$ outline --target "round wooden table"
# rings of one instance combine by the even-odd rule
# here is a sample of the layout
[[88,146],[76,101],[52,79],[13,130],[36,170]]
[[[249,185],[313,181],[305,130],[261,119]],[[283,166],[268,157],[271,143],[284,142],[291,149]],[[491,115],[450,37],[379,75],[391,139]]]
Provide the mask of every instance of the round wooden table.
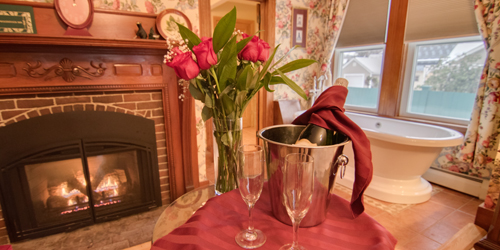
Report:
[[152,241],[153,243],[158,239],[166,235],[175,229],[183,224],[200,208],[205,205],[206,201],[211,198],[215,196],[214,185],[209,185],[211,186],[202,187],[191,191],[186,193],[167,206],[160,216],[155,225],[153,232],[153,236]]

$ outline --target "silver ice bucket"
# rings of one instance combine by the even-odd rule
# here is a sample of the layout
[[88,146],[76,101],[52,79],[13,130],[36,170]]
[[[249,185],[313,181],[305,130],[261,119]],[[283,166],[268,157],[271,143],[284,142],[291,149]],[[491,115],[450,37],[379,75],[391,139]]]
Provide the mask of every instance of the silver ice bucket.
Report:
[[343,149],[346,144],[350,143],[349,137],[336,131],[334,135],[334,144],[326,146],[312,146],[294,145],[300,133],[306,127],[302,125],[293,125],[287,124],[267,127],[258,131],[257,136],[263,140],[266,157],[267,170],[269,191],[273,214],[280,221],[291,226],[292,223],[283,204],[282,183],[282,171],[284,168],[284,160],[286,155],[292,153],[301,153],[311,155],[314,159],[315,177],[314,192],[312,198],[312,203],[308,212],[301,222],[299,227],[309,227],[317,225],[321,223],[326,219],[330,198],[339,166],[346,165],[348,160],[346,156],[342,154]]

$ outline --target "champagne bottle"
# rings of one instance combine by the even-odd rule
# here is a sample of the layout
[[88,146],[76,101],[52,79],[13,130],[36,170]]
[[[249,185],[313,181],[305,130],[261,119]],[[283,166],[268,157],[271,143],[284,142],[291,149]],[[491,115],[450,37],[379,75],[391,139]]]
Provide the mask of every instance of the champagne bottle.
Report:
[[[297,145],[318,146],[332,145],[335,132],[329,129],[324,128],[314,124],[309,123],[305,128],[300,134],[295,144]],[[338,78],[335,82],[333,86],[339,85],[340,86],[347,87],[348,83],[347,79],[342,78]]]

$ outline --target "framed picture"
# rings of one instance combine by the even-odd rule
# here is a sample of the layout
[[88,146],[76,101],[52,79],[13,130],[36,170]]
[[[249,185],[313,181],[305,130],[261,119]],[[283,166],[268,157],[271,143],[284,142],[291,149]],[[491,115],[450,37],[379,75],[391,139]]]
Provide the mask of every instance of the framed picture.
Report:
[[0,4],[0,33],[16,33],[35,34],[37,33],[36,28],[33,7],[29,6],[16,5]]
[[292,23],[292,27],[291,46],[293,46],[297,45],[305,48],[306,46],[307,30],[307,9],[303,9],[295,8],[293,10]]
[[180,37],[178,31],[178,27],[176,22],[185,26],[190,29],[192,29],[191,24],[187,16],[183,13],[177,10],[173,9],[166,9],[159,13],[156,19],[156,23],[157,29],[159,33],[162,37],[166,39],[167,37],[174,38]]

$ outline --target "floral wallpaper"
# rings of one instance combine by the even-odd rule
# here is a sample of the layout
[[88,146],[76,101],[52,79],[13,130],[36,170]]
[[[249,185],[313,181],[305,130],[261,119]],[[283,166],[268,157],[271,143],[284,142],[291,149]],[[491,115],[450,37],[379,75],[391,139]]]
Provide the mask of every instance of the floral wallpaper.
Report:
[[[306,68],[289,73],[289,77],[305,90],[309,98],[309,90],[313,88],[314,77],[327,76],[328,80],[327,86],[331,85],[332,75],[330,69],[331,59],[344,17],[348,0],[277,0],[276,5],[275,44],[281,44],[276,56],[277,59],[286,54],[291,48],[292,14],[293,8],[307,9],[308,13],[306,41],[306,47],[295,49],[283,63],[286,63],[292,60],[304,58],[314,59],[319,62]],[[302,108],[308,108],[311,104],[301,98],[291,90],[287,85],[275,85],[274,99],[297,99],[301,100]]]
[[500,45],[500,10],[498,7],[500,4],[500,0],[475,0],[474,9],[478,26],[487,50],[487,58],[478,87],[477,94],[470,122],[465,137],[464,142],[459,147],[446,148],[441,154],[435,162],[432,167],[439,168],[480,178],[489,179],[489,186],[485,200],[485,207],[493,209],[498,201],[500,193],[500,156],[499,152],[500,142]]

